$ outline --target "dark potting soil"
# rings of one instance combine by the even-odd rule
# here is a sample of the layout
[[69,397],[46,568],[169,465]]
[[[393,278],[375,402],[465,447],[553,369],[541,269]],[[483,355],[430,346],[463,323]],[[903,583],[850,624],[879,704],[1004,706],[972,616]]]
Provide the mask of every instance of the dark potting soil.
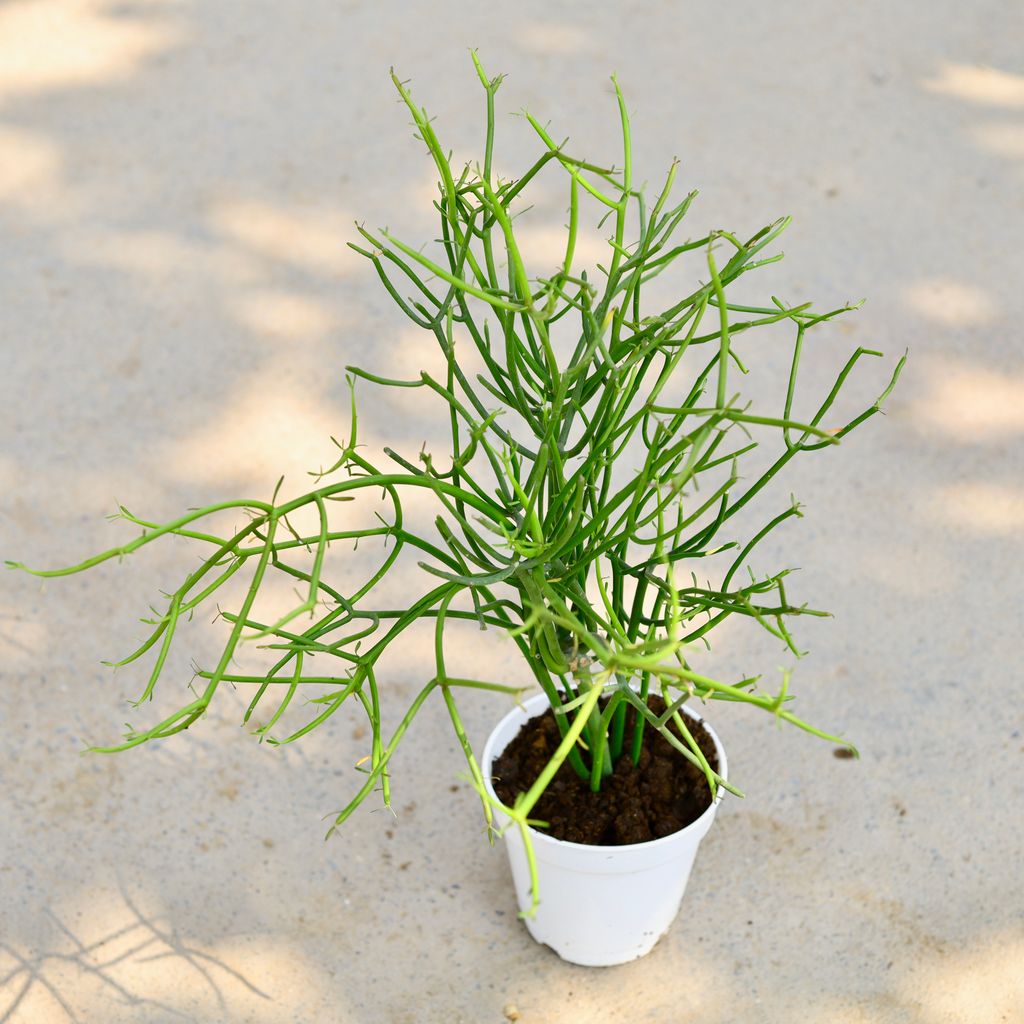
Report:
[[[550,824],[544,831],[560,840],[593,845],[624,845],[649,841],[674,833],[696,820],[712,802],[706,776],[654,730],[646,726],[639,761],[635,767],[629,755],[636,712],[628,708],[623,751],[612,774],[602,779],[601,790],[594,794],[566,760],[529,816]],[[539,775],[562,740],[551,708],[529,721],[493,763],[493,788],[503,802],[511,807],[519,793],[526,792]],[[686,724],[713,769],[719,769],[714,745],[705,727],[687,716]],[[660,697],[648,698],[651,710],[660,715],[666,707]]]

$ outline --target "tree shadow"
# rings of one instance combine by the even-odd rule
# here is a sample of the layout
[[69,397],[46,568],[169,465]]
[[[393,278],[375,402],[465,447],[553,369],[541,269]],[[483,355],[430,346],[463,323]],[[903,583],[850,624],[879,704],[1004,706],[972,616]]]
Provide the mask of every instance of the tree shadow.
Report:
[[[128,966],[148,964],[172,958],[194,975],[208,990],[224,1020],[230,1009],[217,974],[240,984],[248,993],[268,1001],[271,996],[229,963],[189,943],[173,922],[145,912],[120,877],[117,885],[122,907],[130,920],[93,941],[86,941],[49,906],[42,908],[46,919],[57,933],[55,940],[39,951],[23,952],[7,940],[0,940],[0,953],[14,964],[0,979],[0,1000],[9,1000],[5,1008],[0,1002],[0,1024],[31,1018],[15,1016],[39,993],[50,997],[72,1024],[84,1024],[96,1018],[84,1016],[72,1004],[82,976],[91,979],[104,996],[129,1009],[155,1009],[181,1020],[193,1020],[194,1016],[165,1001],[147,996],[135,984],[118,978],[118,969]],[[60,977],[70,972],[73,982]]]

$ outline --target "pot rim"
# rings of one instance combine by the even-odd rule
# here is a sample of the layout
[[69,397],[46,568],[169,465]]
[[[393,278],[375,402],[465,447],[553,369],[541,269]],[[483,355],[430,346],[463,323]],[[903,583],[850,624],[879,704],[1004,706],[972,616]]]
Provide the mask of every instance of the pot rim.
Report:
[[[527,825],[533,841],[552,845],[557,848],[606,852],[610,851],[623,852],[653,849],[660,844],[667,846],[692,830],[696,831],[700,827],[709,825],[726,791],[720,785],[715,798],[698,818],[682,828],[665,836],[639,843],[612,845],[603,845],[579,843],[559,839]],[[527,721],[542,714],[550,705],[546,694],[542,690],[522,700],[499,720],[492,729],[484,746],[481,768],[485,787],[489,795],[499,803],[498,814],[503,806],[494,791],[491,780],[491,766],[500,752],[494,752],[495,739],[499,732],[514,719],[521,719],[520,726],[513,738]],[[728,778],[728,762],[722,742],[713,728],[697,711],[685,704],[679,709],[688,716],[703,724],[714,744],[719,763],[719,774],[724,778]]]

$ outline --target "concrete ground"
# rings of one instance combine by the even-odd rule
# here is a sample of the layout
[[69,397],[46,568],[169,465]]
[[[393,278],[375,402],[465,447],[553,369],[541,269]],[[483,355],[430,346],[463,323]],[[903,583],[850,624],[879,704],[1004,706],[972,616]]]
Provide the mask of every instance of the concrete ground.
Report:
[[[1024,554],[1024,258],[1024,11],[1010,0],[838,3],[433,4],[163,0],[15,0],[0,6],[0,555],[47,567],[70,563],[134,534],[103,519],[119,502],[157,520],[226,496],[267,497],[281,472],[294,490],[348,429],[344,363],[414,372],[434,357],[383,296],[369,266],[344,248],[354,217],[426,241],[433,175],[386,78],[395,64],[458,155],[479,153],[481,94],[465,50],[477,45],[489,70],[509,73],[497,102],[503,114],[527,107],[589,157],[616,160],[610,71],[617,70],[634,113],[638,176],[655,181],[678,153],[684,187],[701,187],[691,224],[747,230],[791,212],[786,262],[765,273],[765,292],[827,305],[868,296],[866,308],[829,335],[822,368],[859,343],[888,353],[853,381],[868,403],[897,355],[912,354],[887,413],[782,483],[807,504],[806,517],[765,549],[772,566],[801,565],[794,595],[836,612],[799,633],[812,652],[792,679],[803,714],[856,740],[862,761],[836,760],[829,746],[732,706],[711,708],[746,801],[729,800],[702,849],[679,920],[647,960],[605,971],[570,967],[531,941],[517,922],[502,849],[489,849],[443,708],[428,705],[394,765],[395,815],[368,806],[326,844],[322,816],[339,809],[362,777],[352,766],[366,750],[354,718],[343,718],[289,748],[262,746],[238,725],[245,700],[231,693],[190,733],[118,757],[79,756],[85,744],[117,740],[127,714],[149,722],[187,696],[187,657],[174,664],[150,709],[126,710],[145,673],[100,666],[138,641],[147,605],[196,563],[188,545],[159,545],[125,563],[46,584],[8,572],[0,582],[0,1022],[55,1022],[447,1022],[528,1024],[699,1021],[703,1024],[989,1024],[1024,1020],[1020,643]],[[398,441],[410,452],[443,427],[422,407],[361,390],[367,449]],[[425,636],[396,649],[381,674],[388,707],[399,710],[432,671]],[[714,667],[772,673],[787,657],[739,628],[722,634]],[[523,676],[506,643],[466,630],[452,657],[506,679]],[[563,184],[555,174],[537,192],[551,224],[532,228],[535,251],[548,260],[563,217]],[[535,152],[519,120],[503,117],[499,162],[511,175]],[[471,737],[479,744],[508,701],[480,694],[463,702]],[[187,652],[208,662],[219,630],[205,618],[187,636]]]

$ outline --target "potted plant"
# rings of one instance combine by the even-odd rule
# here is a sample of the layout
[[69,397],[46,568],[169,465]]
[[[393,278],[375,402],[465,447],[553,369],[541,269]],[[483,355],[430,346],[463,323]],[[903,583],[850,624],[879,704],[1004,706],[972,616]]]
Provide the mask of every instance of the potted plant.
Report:
[[[782,257],[770,248],[790,221],[779,220],[746,237],[721,229],[682,239],[678,232],[696,193],[672,199],[677,163],[653,198],[634,185],[629,118],[616,82],[623,152],[619,170],[576,158],[528,113],[540,154],[518,179],[504,180],[494,172],[495,97],[502,78],[490,78],[472,55],[487,104],[483,162],[454,167],[428,117],[393,73],[392,78],[438,173],[440,239],[428,250],[358,226],[363,242],[351,246],[369,261],[401,312],[441,348],[444,374],[377,373],[350,366],[351,426],[336,461],[298,498],[224,501],[157,524],[121,508],[117,515],[143,530],[135,539],[67,569],[31,572],[44,577],[78,572],[174,535],[202,548],[201,564],[170,591],[145,641],[118,666],[149,658],[153,665],[135,706],[151,700],[181,623],[245,580],[236,607],[219,609],[229,628],[220,657],[195,673],[199,684],[183,707],[100,751],[120,751],[185,730],[200,720],[225,683],[252,689],[244,720],[271,743],[294,743],[352,701],[361,706],[371,734],[365,781],[331,826],[331,832],[376,790],[389,802],[389,763],[425,700],[444,700],[492,834],[507,832],[522,912],[536,936],[576,963],[611,963],[645,954],[673,920],[696,848],[724,791],[740,792],[727,777],[725,751],[693,705],[741,701],[834,743],[844,742],[794,715],[785,675],[777,694],[760,692],[757,677],[727,682],[694,671],[689,651],[729,618],[747,617],[798,654],[787,623],[793,616],[825,614],[789,600],[785,569],[764,575],[748,572],[748,558],[763,538],[801,511],[793,501],[737,536],[738,516],[797,455],[829,449],[880,408],[904,362],[877,401],[838,428],[825,419],[857,362],[880,353],[857,348],[809,417],[794,413],[802,348],[811,330],[854,307],[814,313],[809,305],[735,303],[726,292],[741,277]],[[465,619],[511,636],[541,690],[496,727],[479,762],[461,723],[457,695],[466,688],[519,694],[504,682],[452,676],[445,666],[446,625]],[[451,430],[449,452],[370,456],[358,445],[356,385],[418,389],[442,411]],[[527,268],[517,241],[518,220],[536,176],[564,174],[569,203],[563,255],[555,267]],[[389,735],[375,666],[388,646],[424,620],[434,627],[434,669]],[[754,408],[739,392],[749,332],[787,326],[793,337],[789,379],[774,409]],[[332,544],[377,543],[381,560],[357,587],[328,581]],[[424,588],[397,609],[379,606],[378,588],[410,553],[417,557]],[[605,260],[585,268],[575,254],[582,216],[596,207],[609,231]],[[268,580],[277,575],[299,585],[300,603],[272,621],[259,610]],[[337,523],[338,502],[373,502],[379,494],[388,510],[369,524]],[[233,661],[245,640],[258,640],[273,653],[264,671],[243,675]],[[435,502],[434,523],[410,523],[402,499],[417,491]],[[284,717],[301,691],[315,712],[299,727],[284,730]],[[653,311],[645,297],[672,274],[672,299]],[[248,521],[223,531],[218,520],[241,513]],[[768,440],[778,446],[768,463],[755,460]]]

